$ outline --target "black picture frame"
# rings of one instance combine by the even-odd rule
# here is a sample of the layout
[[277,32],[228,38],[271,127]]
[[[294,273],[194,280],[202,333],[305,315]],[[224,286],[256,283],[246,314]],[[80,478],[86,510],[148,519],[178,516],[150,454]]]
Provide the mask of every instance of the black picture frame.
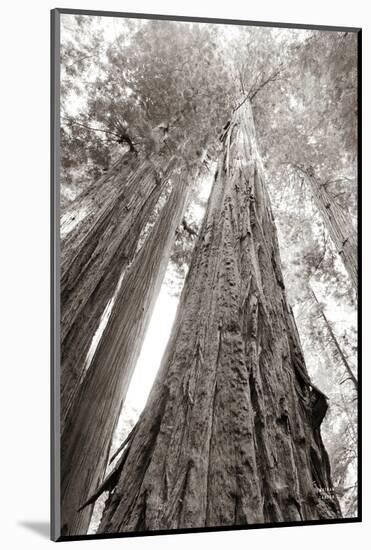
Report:
[[[362,60],[362,28],[352,27],[286,23],[165,15],[76,9],[56,8],[51,11],[51,186],[51,205],[50,209],[51,221],[50,245],[51,267],[51,429],[51,537],[52,541],[69,541],[120,538],[201,532],[211,532],[277,528],[295,526],[354,523],[362,521],[362,334],[362,255],[361,251],[362,239]],[[307,521],[271,523],[231,526],[136,532],[125,532],[88,535],[62,536],[60,521],[60,437],[59,422],[60,408],[59,395],[60,391],[59,380],[60,358],[59,346],[60,294],[60,238],[59,233],[60,211],[60,182],[59,178],[60,160],[60,33],[60,18],[61,14],[161,20],[264,27],[348,32],[357,34],[358,68],[358,200],[357,208],[358,216],[358,309],[357,313],[358,337],[358,381],[359,385],[358,420],[358,517]]]

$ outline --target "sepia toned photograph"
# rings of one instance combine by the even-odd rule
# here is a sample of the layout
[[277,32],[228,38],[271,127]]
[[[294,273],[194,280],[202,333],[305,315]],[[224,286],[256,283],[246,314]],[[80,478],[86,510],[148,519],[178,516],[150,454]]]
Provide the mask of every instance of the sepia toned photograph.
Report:
[[360,521],[358,297],[360,178],[360,29],[213,20],[70,10],[52,10],[53,177],[52,186],[53,235],[52,518],[54,540],[349,522]]

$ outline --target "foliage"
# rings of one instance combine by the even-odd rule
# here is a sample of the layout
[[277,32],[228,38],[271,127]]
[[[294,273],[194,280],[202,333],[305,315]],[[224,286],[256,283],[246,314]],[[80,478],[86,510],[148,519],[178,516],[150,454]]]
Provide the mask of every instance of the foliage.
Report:
[[[120,149],[129,150],[133,153],[149,156],[154,153],[166,157],[176,155],[190,170],[202,156],[207,142],[209,155],[216,145],[220,129],[220,122],[229,112],[227,68],[223,62],[221,50],[215,43],[215,28],[200,29],[200,25],[187,24],[177,29],[177,24],[155,21],[143,21],[121,32],[109,42],[105,42],[104,52],[94,58],[94,72],[86,66],[92,63],[92,57],[82,55],[78,57],[82,72],[90,75],[84,86],[75,85],[73,89],[74,96],[84,95],[83,105],[77,114],[68,110],[68,101],[64,101],[64,109],[62,113],[62,166],[71,182],[75,166],[90,165],[90,170],[84,175],[92,177],[107,169]],[[71,46],[64,50],[64,87],[67,88],[75,73],[76,50]],[[91,30],[92,49],[102,50],[101,31]],[[84,44],[80,44],[80,36],[85,37],[85,33],[76,32],[74,36],[76,47],[85,52]]]

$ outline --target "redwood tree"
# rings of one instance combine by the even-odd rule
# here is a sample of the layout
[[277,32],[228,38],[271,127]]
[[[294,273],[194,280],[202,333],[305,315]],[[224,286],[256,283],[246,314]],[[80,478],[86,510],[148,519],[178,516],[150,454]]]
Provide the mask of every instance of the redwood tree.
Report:
[[177,228],[182,220],[189,190],[188,179],[183,173],[174,173],[172,177],[173,190],[161,212],[154,228],[150,234],[124,277],[109,320],[87,373],[82,382],[75,392],[75,398],[67,416],[61,442],[62,530],[65,535],[85,534],[87,530],[92,512],[92,506],[78,512],[78,508],[87,497],[92,487],[97,487],[104,473],[113,432],[122,406],[150,317],[162,282]]
[[88,506],[103,490],[111,490],[100,527],[102,533],[324,519],[339,517],[341,513],[332,491],[329,460],[321,439],[320,426],[327,409],[326,396],[310,382],[292,312],[287,302],[281,270],[275,226],[265,185],[264,173],[257,149],[251,106],[246,98],[234,112],[222,138],[223,148],[202,229],[182,294],[175,323],[160,370],[146,406],[114,470],[88,502]]
[[323,306],[319,301],[312,287],[309,284],[309,290],[319,312],[321,319],[323,320],[330,338],[330,340],[340,360],[346,371],[347,379],[351,381],[355,389],[358,393],[358,381],[356,377],[353,372],[348,360],[343,351],[335,334],[332,326],[325,313]]
[[305,173],[305,177],[310,187],[314,201],[320,213],[325,226],[343,263],[355,290],[358,288],[358,269],[357,246],[357,239],[356,232],[352,223],[349,213],[346,213],[333,196],[326,188],[326,184],[322,182],[312,174]]
[[84,376],[86,355],[105,308],[113,295],[121,274],[134,258],[141,233],[151,217],[154,208],[167,183],[174,161],[170,159],[164,171],[157,172],[152,161],[145,159],[135,163],[132,173],[128,176],[125,170],[119,170],[115,166],[112,186],[120,189],[118,193],[113,192],[102,208],[90,219],[86,220],[67,236],[62,248],[66,248],[62,256],[61,297],[61,430],[62,430],[79,385]]

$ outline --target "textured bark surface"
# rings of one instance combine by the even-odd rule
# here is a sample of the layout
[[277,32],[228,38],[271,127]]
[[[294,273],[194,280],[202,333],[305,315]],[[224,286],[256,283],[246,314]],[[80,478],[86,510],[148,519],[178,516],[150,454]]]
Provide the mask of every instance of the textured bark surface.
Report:
[[337,499],[332,496],[329,460],[321,439],[320,426],[327,407],[325,396],[311,384],[305,365],[294,320],[286,299],[282,277],[276,233],[256,144],[250,103],[244,102],[234,114],[223,138],[224,147],[202,228],[182,294],[173,330],[155,383],[146,406],[115,468],[98,491],[111,490],[99,530],[103,533],[309,520],[341,517]]
[[77,390],[85,372],[84,367],[87,353],[105,308],[112,297],[122,272],[130,264],[136,252],[139,238],[167,182],[173,161],[169,162],[164,172],[157,170],[153,162],[147,160],[137,161],[130,164],[132,170],[129,176],[122,162],[113,167],[113,172],[107,180],[111,188],[110,192],[104,187],[105,200],[99,195],[100,207],[92,211],[94,215],[88,215],[67,237],[62,244],[61,309],[61,432],[63,429]]
[[103,210],[96,216],[88,228],[86,223],[77,233],[73,232],[62,242],[61,259],[61,340],[62,343],[74,321],[100,280],[122,243],[126,243],[125,235],[129,232],[139,214],[153,194],[159,196],[166,178],[156,170],[154,163],[145,159],[138,160],[131,173],[122,177],[120,173],[116,174],[123,187],[117,196],[113,195],[105,204]]
[[306,172],[306,177],[309,182],[315,203],[321,215],[325,225],[338,253],[340,256],[347,271],[353,286],[356,291],[358,287],[358,271],[357,248],[357,239],[355,230],[349,216],[344,211],[336,201],[332,195],[328,193],[325,186],[318,181],[314,176],[309,176]]
[[99,484],[105,469],[111,440],[115,426],[133,371],[150,317],[164,276],[176,230],[181,223],[188,194],[187,178],[174,175],[173,191],[162,210],[153,230],[125,275],[106,328],[99,343],[91,364],[83,381],[79,388],[62,435],[61,454],[62,500],[61,504],[63,533],[67,535],[86,533],[91,515],[92,505],[79,512],[78,508],[83,504],[91,490]]
[[[89,226],[93,224],[100,211],[104,208],[107,201],[117,195],[122,187],[122,181],[117,176],[123,177],[129,174],[137,159],[133,154],[128,152],[123,154],[112,166],[109,171],[88,185],[85,190],[81,193],[61,211],[60,229],[62,241],[66,239],[72,231],[76,234],[71,243],[77,238],[81,232],[88,230]],[[68,248],[64,250],[68,255]]]

